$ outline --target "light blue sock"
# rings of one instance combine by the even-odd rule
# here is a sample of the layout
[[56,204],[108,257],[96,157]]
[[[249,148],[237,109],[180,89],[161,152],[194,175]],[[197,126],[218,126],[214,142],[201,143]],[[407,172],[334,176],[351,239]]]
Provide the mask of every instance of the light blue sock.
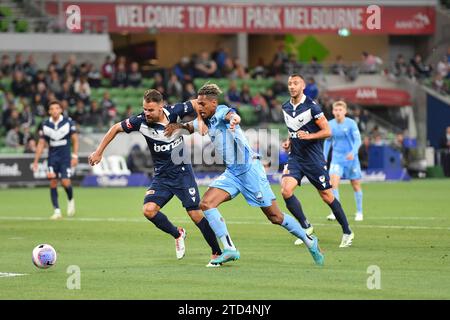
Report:
[[357,212],[363,213],[363,194],[362,190],[360,191],[354,192],[354,195],[356,204]]
[[335,198],[339,201],[340,201],[339,189],[332,189],[332,192]]
[[208,210],[204,211],[205,216],[211,228],[214,232],[216,236],[220,239],[225,249],[236,250],[236,249],[229,235],[225,221],[217,208],[213,208]]
[[287,214],[283,213],[284,218],[282,223],[281,226],[283,227],[296,237],[301,239],[309,248],[312,246],[312,240],[311,238],[307,236],[305,231],[301,226],[298,221],[291,216]]

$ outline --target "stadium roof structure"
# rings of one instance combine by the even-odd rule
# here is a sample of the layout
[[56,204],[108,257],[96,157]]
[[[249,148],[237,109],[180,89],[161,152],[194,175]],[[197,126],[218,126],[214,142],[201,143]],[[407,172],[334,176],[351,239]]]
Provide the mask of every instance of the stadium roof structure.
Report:
[[[351,6],[372,5],[374,4],[384,6],[437,6],[439,2],[438,0],[379,0],[375,1],[353,0],[342,0],[338,2],[334,0],[233,0],[229,1],[219,1],[213,4],[219,5],[224,3],[229,4],[255,4],[262,5],[260,4],[273,5],[290,4],[295,5],[334,6]],[[144,3],[148,4],[151,3],[155,4],[158,3],[171,4],[169,3],[178,4],[196,4],[194,3],[203,4],[212,4],[210,0],[159,0],[154,1],[142,0],[77,0],[78,3],[86,2],[87,3],[119,3],[123,4],[132,3]]]

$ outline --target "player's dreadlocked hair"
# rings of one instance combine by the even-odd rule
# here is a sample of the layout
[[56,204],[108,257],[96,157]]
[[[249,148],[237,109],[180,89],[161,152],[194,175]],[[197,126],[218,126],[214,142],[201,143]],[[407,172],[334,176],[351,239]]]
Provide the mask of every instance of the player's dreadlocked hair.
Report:
[[144,94],[144,99],[146,103],[153,102],[159,103],[163,101],[163,97],[161,93],[158,91],[154,89],[149,89],[151,90],[146,90]]
[[223,93],[222,92],[218,85],[213,83],[207,83],[200,88],[198,92],[198,95],[204,95],[208,97],[210,99],[214,99],[218,100],[219,95]]

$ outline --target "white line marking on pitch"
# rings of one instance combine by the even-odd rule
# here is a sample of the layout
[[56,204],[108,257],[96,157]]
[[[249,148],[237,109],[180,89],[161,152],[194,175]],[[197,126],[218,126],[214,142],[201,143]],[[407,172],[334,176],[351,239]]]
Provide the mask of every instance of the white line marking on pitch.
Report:
[[24,276],[29,274],[10,273],[6,273],[0,272],[0,278],[5,277],[9,277]]
[[[382,225],[373,225],[357,224],[357,228],[367,228],[390,229],[400,229],[423,230],[449,230],[450,232],[450,227],[416,226]],[[130,222],[147,223],[147,220],[143,218],[98,218],[95,217],[91,218],[71,218],[60,220],[61,221],[91,222]],[[14,216],[10,217],[6,216],[0,216],[0,220],[27,221],[52,221],[47,217],[18,217]],[[226,220],[226,223],[230,224],[255,225],[253,224],[262,225],[270,225],[270,223],[262,221],[240,221]],[[314,225],[318,226],[333,227],[340,227],[339,224],[331,224],[315,223]],[[190,219],[172,219],[173,222],[179,223],[183,223],[191,221]]]

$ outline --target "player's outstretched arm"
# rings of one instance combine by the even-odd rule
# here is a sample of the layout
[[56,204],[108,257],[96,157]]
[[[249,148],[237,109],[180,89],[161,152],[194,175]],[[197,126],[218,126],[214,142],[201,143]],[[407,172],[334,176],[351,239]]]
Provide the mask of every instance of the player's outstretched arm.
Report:
[[78,158],[79,142],[79,138],[77,133],[73,133],[71,136],[72,146],[71,162],[71,166],[74,167],[78,164]]
[[[185,123],[174,123],[168,124],[165,128],[164,133],[166,137],[170,137],[171,135],[179,133],[180,134],[192,134],[194,131],[193,121]],[[182,130],[181,132],[177,132],[177,131]]]
[[103,153],[106,148],[119,132],[123,132],[124,131],[122,127],[120,122],[115,124],[108,130],[108,131],[102,139],[99,145],[95,151],[89,156],[88,161],[91,166],[93,166],[97,164],[101,161]]
[[325,116],[322,116],[315,121],[315,122],[320,129],[320,130],[314,133],[310,133],[305,131],[298,131],[297,134],[298,138],[303,140],[324,139],[325,139],[331,136],[331,130],[329,126],[328,122]]
[[40,137],[38,144],[36,148],[35,156],[33,164],[33,171],[37,171],[38,167],[38,162],[41,156],[46,144],[45,139],[41,138]]

